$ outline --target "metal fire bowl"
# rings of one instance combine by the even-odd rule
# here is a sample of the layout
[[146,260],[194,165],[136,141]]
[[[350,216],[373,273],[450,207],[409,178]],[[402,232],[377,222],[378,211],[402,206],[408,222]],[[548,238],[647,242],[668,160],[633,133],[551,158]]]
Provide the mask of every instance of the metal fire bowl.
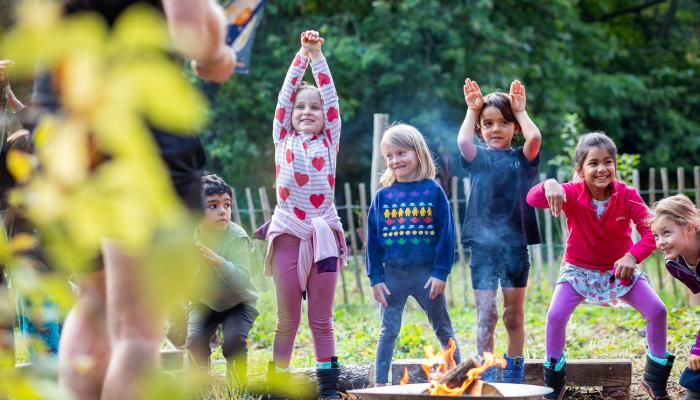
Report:
[[459,400],[471,398],[487,399],[492,400],[507,398],[510,399],[529,400],[540,399],[543,395],[551,393],[554,390],[548,387],[522,384],[488,383],[498,390],[502,395],[487,394],[480,396],[461,395],[457,396],[433,396],[423,393],[428,387],[430,383],[418,383],[416,384],[398,385],[352,390],[347,392],[365,400]]

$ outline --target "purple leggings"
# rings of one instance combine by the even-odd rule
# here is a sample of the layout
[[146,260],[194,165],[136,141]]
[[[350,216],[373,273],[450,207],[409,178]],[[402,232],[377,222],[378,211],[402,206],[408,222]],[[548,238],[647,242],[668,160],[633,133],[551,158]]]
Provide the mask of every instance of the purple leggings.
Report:
[[[632,289],[620,299],[639,311],[647,322],[646,335],[648,348],[653,356],[666,359],[667,313],[666,306],[645,280],[637,279]],[[584,300],[567,282],[557,284],[551,302],[547,316],[546,331],[546,354],[548,360],[552,358],[559,360],[563,353],[565,343],[566,325],[575,308]]]
[[[277,304],[277,320],[273,348],[273,359],[278,368],[287,368],[290,362],[295,339],[301,316],[302,293],[297,273],[297,264],[299,251],[300,239],[291,235],[283,234],[275,238],[272,260],[272,271],[276,290]],[[335,356],[335,344],[333,322],[333,301],[339,272],[328,272],[318,273],[313,266],[307,282],[308,316],[317,361],[330,361],[331,357]]]

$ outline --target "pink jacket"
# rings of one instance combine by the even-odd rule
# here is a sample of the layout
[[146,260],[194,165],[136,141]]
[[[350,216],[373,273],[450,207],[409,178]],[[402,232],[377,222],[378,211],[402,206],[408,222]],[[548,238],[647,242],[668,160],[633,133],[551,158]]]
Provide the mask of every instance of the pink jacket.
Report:
[[[566,195],[566,200],[563,205],[563,210],[566,216],[568,238],[564,256],[566,262],[579,266],[601,271],[612,270],[614,262],[621,258],[626,252],[630,252],[640,263],[656,249],[654,237],[648,224],[650,211],[636,190],[615,179],[609,204],[602,216],[598,218],[593,207],[591,195],[584,181],[563,183],[562,186]],[[529,190],[526,200],[532,207],[549,208],[542,182]],[[637,243],[633,243],[631,235],[632,230],[630,222],[634,222],[641,237]]]
[[[294,215],[285,211],[278,206],[275,210],[266,233],[268,244],[265,266],[265,275],[272,276],[272,258],[274,243],[274,238],[282,234],[288,234],[301,238],[298,260],[298,277],[302,292],[306,290],[308,277],[315,262],[331,257],[337,257],[339,267],[345,267],[347,249],[341,221],[334,206],[328,208],[322,216],[305,220],[301,220]],[[340,249],[336,240],[337,235],[340,243]]]

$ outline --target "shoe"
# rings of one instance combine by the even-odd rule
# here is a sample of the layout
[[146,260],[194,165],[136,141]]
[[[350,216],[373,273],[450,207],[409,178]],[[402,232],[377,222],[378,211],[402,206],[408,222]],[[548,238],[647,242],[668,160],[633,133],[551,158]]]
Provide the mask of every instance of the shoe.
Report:
[[289,400],[285,390],[289,385],[291,373],[288,370],[283,372],[277,371],[274,361],[270,361],[268,365],[267,380],[267,400]]
[[340,396],[338,392],[341,369],[337,357],[331,357],[331,368],[316,368],[317,386],[317,394],[319,400],[340,400]]
[[518,357],[511,358],[506,355],[503,356],[506,361],[506,367],[502,371],[502,378],[501,382],[506,383],[512,383],[521,384],[523,380],[524,368],[524,358],[520,356]]
[[563,398],[566,392],[566,388],[565,384],[566,380],[566,368],[565,361],[558,372],[556,369],[558,362],[555,358],[551,358],[549,363],[545,362],[544,365],[544,385],[553,389],[553,392],[544,396],[544,399],[555,399],[559,400]]
[[644,391],[652,400],[666,400],[670,399],[667,390],[667,384],[673,365],[675,358],[672,354],[666,357],[667,362],[665,366],[655,361],[647,354],[647,359],[641,384]]

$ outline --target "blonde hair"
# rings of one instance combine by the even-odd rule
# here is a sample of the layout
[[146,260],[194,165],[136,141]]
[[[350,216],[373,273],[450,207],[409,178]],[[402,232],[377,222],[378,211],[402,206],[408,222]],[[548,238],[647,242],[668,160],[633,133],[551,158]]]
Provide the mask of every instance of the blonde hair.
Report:
[[[384,156],[383,151],[385,144],[391,144],[398,147],[411,150],[415,152],[418,160],[418,168],[417,180],[430,179],[434,179],[436,175],[436,169],[432,155],[422,134],[414,127],[410,125],[401,123],[396,123],[389,127],[385,132],[381,141],[382,156]],[[386,166],[384,171],[380,179],[380,183],[384,186],[388,186],[392,184],[396,181],[396,177],[392,170]]]
[[694,224],[696,228],[696,232],[700,232],[700,212],[688,197],[682,194],[678,194],[661,200],[654,204],[649,226],[652,226],[664,217],[679,225],[684,226],[690,223]]

